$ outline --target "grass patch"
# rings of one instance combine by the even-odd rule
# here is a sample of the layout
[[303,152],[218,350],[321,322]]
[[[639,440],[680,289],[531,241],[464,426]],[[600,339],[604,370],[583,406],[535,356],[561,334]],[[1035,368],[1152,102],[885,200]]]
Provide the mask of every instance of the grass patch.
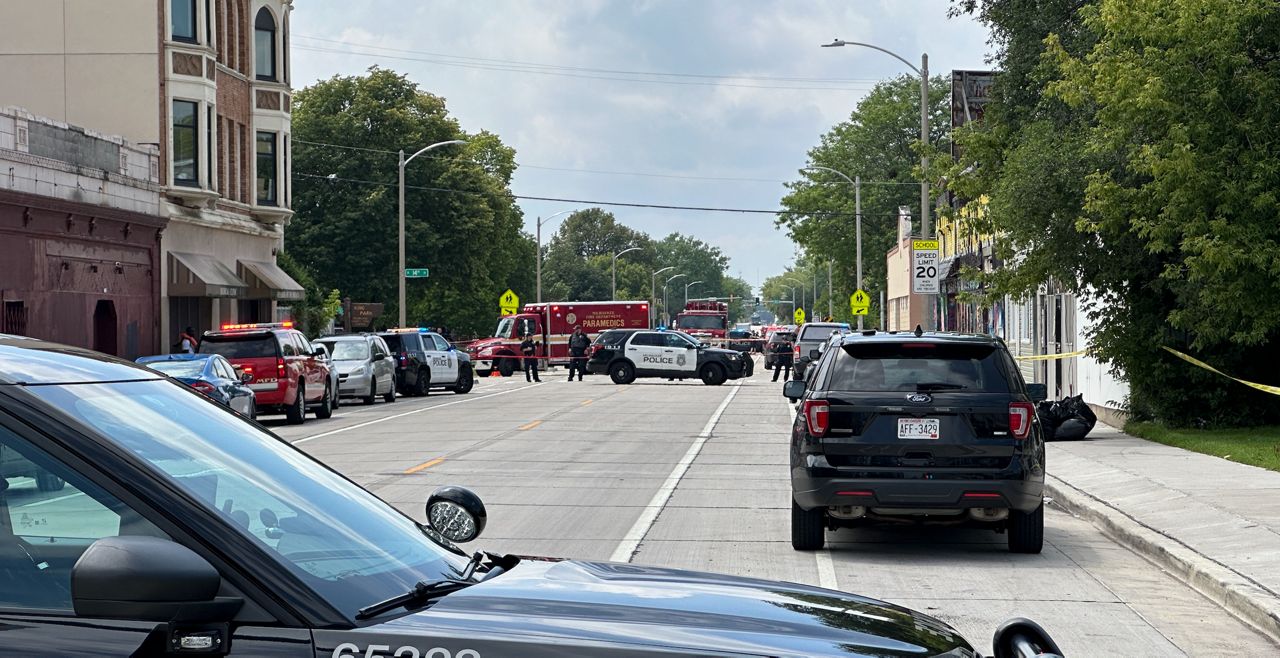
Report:
[[1130,422],[1125,425],[1124,431],[1135,436],[1172,446],[1219,457],[1280,472],[1280,426],[1269,426],[1249,428],[1204,430],[1190,429],[1171,429],[1152,422]]

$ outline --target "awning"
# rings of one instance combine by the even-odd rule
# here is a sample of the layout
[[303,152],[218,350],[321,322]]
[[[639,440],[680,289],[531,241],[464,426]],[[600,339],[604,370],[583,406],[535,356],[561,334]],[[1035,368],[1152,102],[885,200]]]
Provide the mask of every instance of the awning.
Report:
[[294,280],[275,263],[268,261],[260,261],[240,260],[241,274],[250,285],[250,298],[268,298],[285,301],[300,300],[304,298],[305,292],[304,288]]
[[217,258],[205,255],[170,251],[170,274],[168,288],[168,297],[226,297],[235,298],[244,296],[248,290],[247,284]]

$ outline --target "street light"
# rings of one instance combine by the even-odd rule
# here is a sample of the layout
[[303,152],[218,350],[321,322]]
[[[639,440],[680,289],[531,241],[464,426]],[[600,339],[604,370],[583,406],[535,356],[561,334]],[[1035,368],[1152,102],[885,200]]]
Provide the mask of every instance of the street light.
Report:
[[406,326],[406,296],[405,227],[405,168],[407,164],[420,155],[438,147],[456,144],[466,144],[465,140],[449,140],[432,144],[418,151],[406,159],[404,150],[399,151],[398,175],[399,179],[399,194],[398,231],[399,235],[398,258],[399,271],[398,282],[398,326],[402,327]]
[[[833,168],[819,165],[811,165],[804,168],[806,170],[823,170],[837,175],[855,187],[855,223],[856,245],[856,289],[862,290],[862,224],[861,201],[860,176],[853,181],[845,174]],[[857,319],[859,331],[863,329],[863,316],[859,315]],[[829,262],[829,289],[831,282]]]
[[611,300],[616,300],[616,267],[617,259],[622,255],[629,252],[638,250],[642,247],[633,247],[624,250],[613,255],[612,266],[612,275]]
[[540,237],[542,224],[556,217],[573,212],[573,210],[567,210],[554,213],[545,218],[538,218],[536,221],[536,241],[537,245],[536,266],[536,299],[537,303],[542,303],[541,292],[541,262],[542,258]]
[[674,269],[675,266],[669,266],[658,270],[654,271],[651,277],[651,307],[652,313],[651,318],[651,325],[655,327],[658,316],[656,301],[656,276],[664,272]]
[[672,276],[664,283],[664,287],[663,310],[667,317],[666,317],[664,324],[670,324],[670,317],[668,303],[667,289],[670,282],[677,278],[687,276],[686,274],[681,273]]
[[[921,53],[921,64],[918,68],[899,55],[881,47],[869,44],[835,39],[829,44],[822,44],[823,47],[862,46],[883,52],[901,61],[921,77],[920,139],[923,148],[929,144],[928,107],[928,53]],[[928,160],[926,149],[921,149],[921,233],[923,239],[931,239],[932,233],[929,205]],[[925,329],[932,329],[934,325],[934,307],[936,303],[935,295],[925,295],[926,306]]]
[[686,308],[688,303],[688,292],[689,288],[693,285],[704,283],[704,281],[700,280],[691,282],[685,284],[685,302]]
[[[799,284],[800,296],[801,303],[799,308],[804,308],[806,305],[806,282],[796,277],[786,276],[784,280],[792,281]],[[795,297],[795,290],[793,287],[793,302]]]

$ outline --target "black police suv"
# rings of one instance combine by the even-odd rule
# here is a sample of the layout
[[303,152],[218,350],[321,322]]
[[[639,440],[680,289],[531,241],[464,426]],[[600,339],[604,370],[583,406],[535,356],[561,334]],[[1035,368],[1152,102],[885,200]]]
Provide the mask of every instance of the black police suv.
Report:
[[[964,639],[944,622],[902,607],[840,592],[787,583],[636,565],[463,552],[455,543],[476,539],[487,521],[482,501],[465,489],[444,486],[428,497],[423,526],[255,423],[150,370],[81,349],[0,335],[0,454],[12,453],[65,483],[55,491],[31,480],[32,467],[6,471],[0,481],[0,646],[14,656],[245,656],[269,658],[506,658],[686,656],[748,657],[978,656]],[[1057,650],[1033,623],[1015,619],[996,632],[997,655],[1013,657]]]
[[662,377],[673,379],[700,378],[706,385],[719,385],[730,379],[737,379],[752,375],[751,358],[737,351],[710,347],[682,332],[671,330],[638,330],[616,329],[600,333],[593,345],[593,352],[587,364],[588,371],[594,374],[608,373],[615,384],[629,384],[637,378]]
[[1040,553],[1043,543],[1045,446],[1033,403],[1044,398],[1043,385],[1027,385],[1002,341],[991,336],[917,332],[867,332],[836,337],[824,352],[810,354],[817,369],[807,381],[793,380],[784,385],[784,395],[800,403],[792,430],[790,457],[792,489],[792,545],[797,550],[816,550],[824,545],[826,530],[875,522],[908,520],[972,524],[1007,533],[1009,550],[1020,553]]
[[426,396],[431,389],[442,389],[461,394],[469,393],[474,385],[474,373],[469,354],[458,349],[442,336],[434,331],[418,328],[392,329],[378,334],[386,343],[394,356],[397,387],[405,395]]

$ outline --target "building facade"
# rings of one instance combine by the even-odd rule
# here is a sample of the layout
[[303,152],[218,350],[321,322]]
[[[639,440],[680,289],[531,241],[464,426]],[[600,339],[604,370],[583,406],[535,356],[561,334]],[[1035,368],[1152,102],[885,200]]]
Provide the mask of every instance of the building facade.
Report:
[[889,331],[908,331],[925,324],[926,297],[912,292],[911,253],[912,225],[909,209],[903,206],[899,211],[898,228],[896,242],[886,254],[886,268],[887,276],[883,308],[884,318],[882,328]]
[[155,353],[161,349],[160,324],[161,238],[168,220],[161,215],[160,159],[157,147],[133,145],[118,137],[98,135],[13,108],[0,108],[0,240],[5,246],[0,262],[0,332],[42,338],[130,358]]
[[0,104],[20,105],[35,113],[98,131],[119,133],[135,142],[157,145],[159,156],[160,215],[169,220],[161,242],[159,330],[161,346],[169,347],[185,326],[201,331],[224,323],[274,320],[289,301],[302,298],[303,289],[276,265],[275,257],[283,243],[283,231],[290,218],[290,99],[288,43],[290,0],[0,0],[0,100]]

